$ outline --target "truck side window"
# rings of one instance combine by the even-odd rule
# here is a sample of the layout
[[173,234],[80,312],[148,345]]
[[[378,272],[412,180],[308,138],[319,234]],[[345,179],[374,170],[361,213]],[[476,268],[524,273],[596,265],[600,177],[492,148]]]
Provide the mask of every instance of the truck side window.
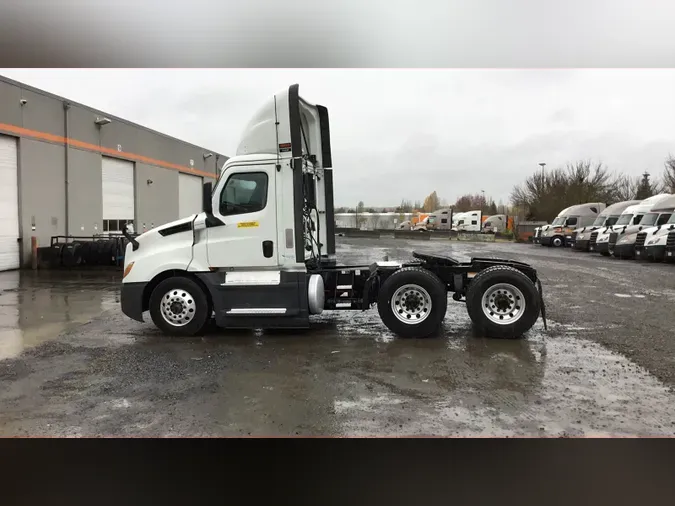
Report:
[[446,224],[447,223],[447,219],[446,218],[442,218],[441,221],[442,224]]
[[661,214],[658,218],[656,225],[659,226],[664,224],[670,220],[671,214]]
[[566,222],[566,226],[573,226],[577,224],[577,217],[570,217],[572,218],[568,218]]
[[260,211],[265,208],[267,199],[268,181],[267,173],[261,172],[243,173],[232,174],[228,179],[221,193],[220,200],[219,211],[222,216],[250,213]]

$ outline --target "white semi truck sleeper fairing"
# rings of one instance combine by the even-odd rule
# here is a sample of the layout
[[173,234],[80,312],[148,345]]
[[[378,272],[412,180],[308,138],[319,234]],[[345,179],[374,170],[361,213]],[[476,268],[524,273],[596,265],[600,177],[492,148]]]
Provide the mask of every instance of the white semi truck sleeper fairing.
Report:
[[393,333],[405,337],[426,337],[436,332],[445,316],[448,290],[456,301],[465,301],[471,320],[485,335],[497,337],[519,337],[533,326],[540,314],[545,319],[541,287],[535,268],[512,260],[476,258],[464,263],[445,256],[413,252],[414,260],[404,264],[388,261],[356,266],[338,265],[335,257],[332,162],[327,108],[309,103],[298,95],[298,84],[272,97],[255,115],[244,132],[235,156],[227,161],[216,183],[205,183],[203,212],[148,231],[135,238],[124,231],[130,242],[126,249],[121,301],[122,312],[131,318],[143,322],[143,313],[148,310],[154,323],[168,335],[193,335],[201,332],[212,317],[221,328],[308,328],[310,315],[327,310],[366,310],[376,303],[383,322]]

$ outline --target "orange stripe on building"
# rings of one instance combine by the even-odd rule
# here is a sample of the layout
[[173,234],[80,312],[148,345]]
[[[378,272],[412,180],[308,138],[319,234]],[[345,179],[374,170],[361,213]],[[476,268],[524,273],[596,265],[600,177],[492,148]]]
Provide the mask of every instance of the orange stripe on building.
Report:
[[175,170],[194,175],[205,177],[216,178],[215,174],[168,162],[136,154],[104,147],[56,135],[7,124],[0,123],[0,131],[21,136],[69,146],[99,153],[111,155],[141,162],[147,164]]

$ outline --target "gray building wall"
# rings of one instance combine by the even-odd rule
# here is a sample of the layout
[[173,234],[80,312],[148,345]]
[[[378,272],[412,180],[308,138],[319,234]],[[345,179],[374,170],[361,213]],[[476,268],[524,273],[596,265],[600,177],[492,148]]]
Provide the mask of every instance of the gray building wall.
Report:
[[[228,157],[211,150],[176,139],[114,116],[0,76],[0,135],[19,137],[18,150],[19,211],[22,242],[22,264],[30,263],[30,236],[37,235],[40,246],[47,246],[52,235],[91,235],[102,232],[102,189],[101,156],[112,156],[131,161],[135,163],[135,227],[138,231],[178,219],[178,173],[183,172],[201,176],[204,181],[213,180]],[[100,127],[95,124],[96,117],[110,117],[111,123]],[[207,153],[214,155],[205,159]]]

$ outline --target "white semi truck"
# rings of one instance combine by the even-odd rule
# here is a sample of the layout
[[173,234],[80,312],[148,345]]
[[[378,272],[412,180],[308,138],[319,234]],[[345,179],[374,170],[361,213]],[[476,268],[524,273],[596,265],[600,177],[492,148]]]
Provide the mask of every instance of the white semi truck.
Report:
[[592,224],[600,213],[607,207],[604,203],[597,202],[574,205],[562,210],[547,229],[540,234],[539,239],[541,246],[548,246],[559,247],[571,244],[575,230],[579,227],[583,227]]
[[541,315],[546,325],[540,281],[534,268],[522,262],[476,257],[465,263],[446,256],[414,252],[411,262],[375,261],[358,265],[340,265],[336,258],[333,210],[333,172],[327,108],[312,104],[300,97],[296,84],[270,98],[249,121],[234,157],[227,160],[217,181],[204,184],[203,212],[160,226],[135,238],[124,232],[130,242],[125,253],[120,309],[129,317],[140,322],[147,310],[155,324],[165,333],[175,335],[200,334],[212,317],[218,326],[226,328],[309,328],[310,316],[326,310],[368,310],[375,303],[383,323],[396,335],[407,337],[427,337],[437,332],[445,316],[448,292],[453,292],[453,300],[465,302],[471,320],[483,335],[504,338],[518,337],[530,329]]
[[[658,219],[659,214],[652,211],[658,209],[662,204],[673,196],[669,194],[660,194],[645,199],[636,205],[627,207],[613,226],[609,227],[603,232],[594,237],[593,236],[597,231],[592,234],[590,250],[599,252],[604,256],[614,255],[614,251],[618,240],[624,235],[636,234],[645,228],[654,227]],[[627,257],[633,256],[630,252],[635,243],[620,248],[621,254]]]
[[617,241],[614,251],[615,256],[621,256],[628,244],[633,244],[633,248],[631,252],[636,260],[661,261],[665,259],[665,248],[668,234],[675,229],[675,194],[671,198],[664,201],[656,208],[651,211],[659,216],[654,226],[646,228],[639,232],[631,235],[625,235]]
[[639,204],[642,201],[636,200],[631,200],[613,204],[604,209],[596,219],[592,225],[588,226],[582,227],[576,231],[576,235],[574,239],[574,249],[582,251],[589,251],[592,235],[596,230],[600,232],[595,235],[596,239],[598,234],[615,224],[620,217],[622,212],[630,206]]
[[482,224],[482,211],[478,210],[474,210],[472,211],[468,211],[461,214],[456,221],[456,230],[460,232],[480,232]]

